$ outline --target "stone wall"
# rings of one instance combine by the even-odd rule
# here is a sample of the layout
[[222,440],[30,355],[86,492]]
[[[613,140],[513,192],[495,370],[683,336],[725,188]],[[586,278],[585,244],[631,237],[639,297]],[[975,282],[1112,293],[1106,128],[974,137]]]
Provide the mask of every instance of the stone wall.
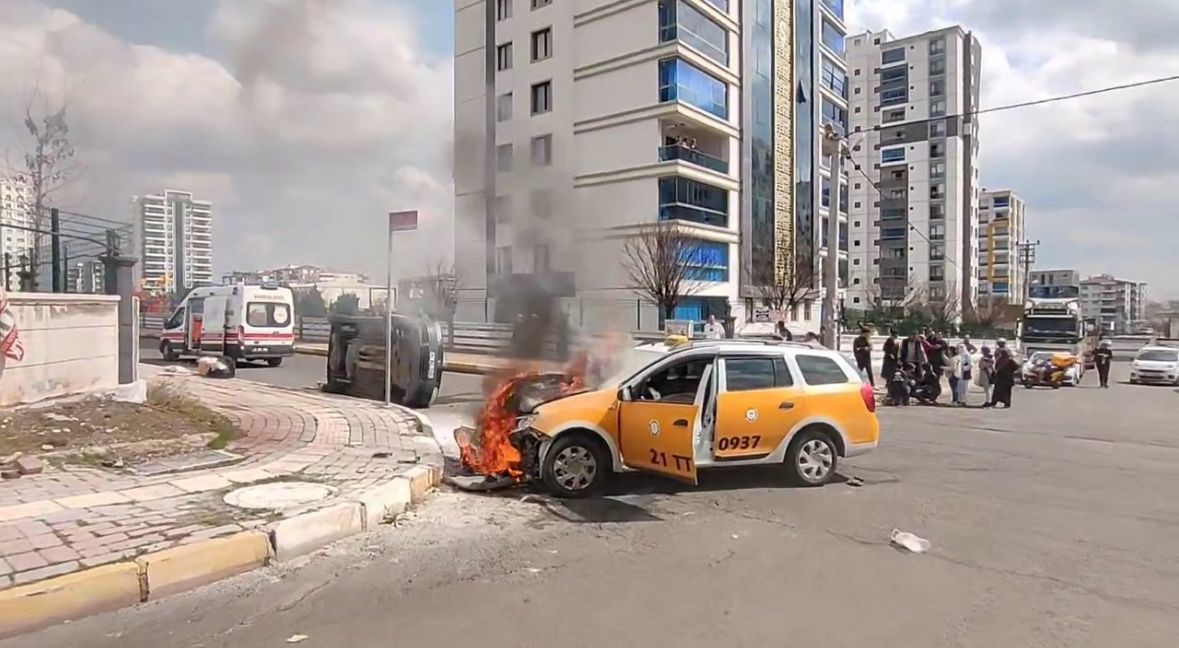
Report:
[[68,395],[113,390],[118,386],[118,296],[27,293],[9,293],[0,298],[0,339],[4,347],[0,357],[0,408]]

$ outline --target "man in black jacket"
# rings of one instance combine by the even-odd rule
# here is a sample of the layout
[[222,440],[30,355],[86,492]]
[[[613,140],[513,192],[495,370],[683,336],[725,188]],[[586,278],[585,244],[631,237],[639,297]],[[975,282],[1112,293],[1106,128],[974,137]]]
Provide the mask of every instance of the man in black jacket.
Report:
[[872,346],[870,338],[870,331],[864,327],[853,343],[853,352],[858,368],[866,373],[869,384],[874,386],[874,378],[872,368],[871,358]]
[[1110,340],[1102,340],[1097,348],[1094,352],[1094,360],[1099,376],[1101,388],[1109,389],[1108,381],[1113,357]]

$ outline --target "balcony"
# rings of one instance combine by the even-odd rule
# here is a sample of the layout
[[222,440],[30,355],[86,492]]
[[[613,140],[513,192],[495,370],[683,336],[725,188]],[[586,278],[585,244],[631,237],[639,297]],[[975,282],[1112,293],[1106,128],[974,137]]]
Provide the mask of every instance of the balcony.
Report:
[[844,20],[844,0],[820,0],[822,5],[828,9],[837,17],[842,21]]
[[659,179],[659,220],[676,220],[724,228],[729,226],[729,190],[681,177],[666,177]]
[[699,10],[681,0],[659,0],[659,38],[662,43],[677,41],[690,47],[723,66],[729,65],[729,36],[726,30]]
[[677,122],[663,121],[661,127],[663,145],[659,150],[659,161],[670,161],[677,160],[727,175],[730,169],[730,164],[728,160],[729,138],[720,136],[710,131]]

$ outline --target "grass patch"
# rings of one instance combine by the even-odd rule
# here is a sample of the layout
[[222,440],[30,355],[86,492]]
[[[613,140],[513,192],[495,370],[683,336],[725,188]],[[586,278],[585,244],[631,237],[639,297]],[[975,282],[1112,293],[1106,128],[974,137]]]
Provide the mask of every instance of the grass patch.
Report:
[[208,448],[216,450],[224,449],[236,438],[238,430],[228,418],[206,406],[197,399],[181,392],[172,385],[157,383],[148,385],[146,405],[154,409],[183,417],[196,426],[205,428],[217,435],[206,444]]

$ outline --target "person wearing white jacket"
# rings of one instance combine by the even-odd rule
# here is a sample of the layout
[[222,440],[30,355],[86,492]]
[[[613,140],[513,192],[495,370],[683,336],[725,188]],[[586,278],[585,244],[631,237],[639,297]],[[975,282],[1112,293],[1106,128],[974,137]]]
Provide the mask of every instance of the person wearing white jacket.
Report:
[[966,406],[969,389],[972,379],[973,362],[971,350],[972,345],[966,340],[958,344],[954,358],[953,374],[957,379],[955,386],[954,402],[960,406]]

